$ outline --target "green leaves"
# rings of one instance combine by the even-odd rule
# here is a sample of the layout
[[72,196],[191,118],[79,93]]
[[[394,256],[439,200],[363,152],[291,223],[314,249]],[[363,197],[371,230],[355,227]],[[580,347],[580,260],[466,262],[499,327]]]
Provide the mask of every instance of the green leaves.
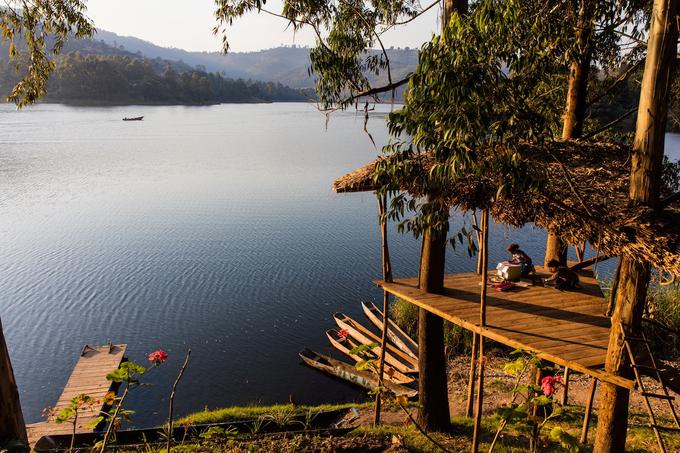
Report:
[[[15,8],[7,6],[0,8],[0,29],[3,41],[9,41],[9,57],[15,61],[17,70],[23,73],[23,77],[15,86],[8,98],[20,108],[35,102],[45,94],[47,81],[54,68],[54,63],[49,57],[60,53],[67,38],[72,35],[79,39],[93,34],[94,26],[85,14],[86,8],[85,2],[80,0],[33,0],[20,2],[20,7]],[[25,51],[18,50],[25,47]]]
[[565,449],[570,452],[576,453],[580,451],[580,447],[579,440],[558,426],[556,426],[550,431],[549,435],[550,439],[557,442]]
[[375,365],[376,361],[374,360],[364,360],[366,361],[361,361],[356,364],[355,368],[359,371],[371,370],[375,369]]
[[350,350],[350,354],[357,355],[358,355],[364,352],[370,351],[375,348],[379,346],[378,343],[374,342],[373,343],[367,344],[362,344]]
[[123,382],[138,383],[137,378],[144,374],[148,370],[135,362],[126,361],[121,363],[120,367],[107,374],[106,379],[110,381],[119,383]]

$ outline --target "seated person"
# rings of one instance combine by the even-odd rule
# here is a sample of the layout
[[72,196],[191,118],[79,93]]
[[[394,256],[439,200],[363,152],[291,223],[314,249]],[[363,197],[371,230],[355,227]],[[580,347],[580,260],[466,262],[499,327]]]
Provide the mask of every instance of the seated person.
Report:
[[520,249],[518,244],[513,243],[508,246],[507,251],[513,255],[509,262],[513,264],[521,264],[521,276],[526,277],[534,271],[534,267],[531,259],[524,251]]
[[574,289],[580,287],[579,282],[580,280],[578,274],[574,271],[565,266],[561,266],[558,260],[550,260],[548,263],[548,268],[552,274],[550,278],[544,280],[544,286],[553,286],[556,288],[561,290],[566,289]]

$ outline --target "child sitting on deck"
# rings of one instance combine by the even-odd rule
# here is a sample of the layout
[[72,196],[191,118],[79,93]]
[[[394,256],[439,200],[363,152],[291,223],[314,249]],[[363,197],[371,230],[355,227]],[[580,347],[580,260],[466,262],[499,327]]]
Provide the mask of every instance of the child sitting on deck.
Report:
[[507,251],[513,256],[509,262],[513,264],[521,264],[521,276],[526,277],[535,271],[532,260],[524,251],[520,249],[518,244],[514,243],[508,246]]
[[548,268],[552,274],[550,278],[544,280],[544,286],[553,286],[559,290],[580,288],[579,282],[580,280],[578,274],[574,271],[565,266],[561,266],[558,260],[550,260],[548,263]]

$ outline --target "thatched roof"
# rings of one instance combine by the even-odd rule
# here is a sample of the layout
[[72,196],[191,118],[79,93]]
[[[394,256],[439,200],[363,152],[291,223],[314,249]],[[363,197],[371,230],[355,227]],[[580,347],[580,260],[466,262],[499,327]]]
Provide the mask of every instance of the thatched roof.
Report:
[[[655,214],[646,208],[630,206],[628,195],[630,164],[630,150],[620,144],[567,141],[538,145],[524,144],[519,150],[528,172],[537,178],[544,178],[545,186],[543,190],[492,200],[500,182],[506,175],[485,173],[483,177],[458,179],[450,188],[445,195],[452,205],[464,210],[489,208],[492,215],[497,221],[516,227],[531,223],[560,235],[571,243],[577,244],[587,240],[604,254],[619,255],[623,253],[680,276],[680,206],[676,203]],[[336,180],[332,187],[337,192],[375,191],[374,172],[380,158]],[[416,159],[425,173],[433,166],[433,159],[424,154]],[[412,187],[399,187],[417,196],[422,194],[416,184]]]

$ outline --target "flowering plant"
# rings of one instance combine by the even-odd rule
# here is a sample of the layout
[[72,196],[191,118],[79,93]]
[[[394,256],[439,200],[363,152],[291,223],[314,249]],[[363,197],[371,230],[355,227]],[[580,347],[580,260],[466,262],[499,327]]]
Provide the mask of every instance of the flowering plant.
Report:
[[[515,350],[512,354],[519,357],[504,366],[504,371],[515,377],[515,382],[511,392],[512,398],[509,404],[500,407],[496,412],[501,421],[489,451],[492,451],[504,428],[509,424],[513,424],[520,431],[526,432],[530,439],[530,451],[537,452],[541,431],[548,422],[560,416],[563,412],[563,408],[555,398],[556,391],[563,382],[561,377],[555,376],[551,367],[547,366],[535,355],[527,354],[520,350]],[[571,451],[578,448],[578,442],[569,434],[556,428],[551,431],[550,437],[560,443],[565,448]],[[547,373],[536,385],[531,371]]]
[[550,397],[556,392],[557,386],[562,384],[563,382],[561,377],[549,376],[544,376],[541,381],[541,388],[545,396]]
[[168,355],[165,351],[161,350],[157,350],[149,354],[148,359],[156,365],[159,365],[163,363],[167,360],[168,356]]

